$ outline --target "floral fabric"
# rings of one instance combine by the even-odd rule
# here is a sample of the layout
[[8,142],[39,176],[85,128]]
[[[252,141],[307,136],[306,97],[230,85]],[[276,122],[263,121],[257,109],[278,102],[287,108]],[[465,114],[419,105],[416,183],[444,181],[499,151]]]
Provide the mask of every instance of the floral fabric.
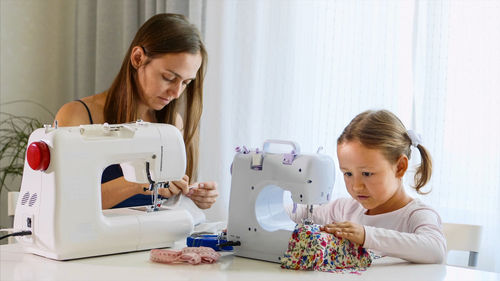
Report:
[[371,265],[372,259],[369,252],[365,248],[346,239],[340,238],[328,233],[320,231],[319,225],[311,225],[297,224],[289,241],[288,249],[281,260],[281,268],[300,270],[310,270],[334,272],[344,269],[364,270]]

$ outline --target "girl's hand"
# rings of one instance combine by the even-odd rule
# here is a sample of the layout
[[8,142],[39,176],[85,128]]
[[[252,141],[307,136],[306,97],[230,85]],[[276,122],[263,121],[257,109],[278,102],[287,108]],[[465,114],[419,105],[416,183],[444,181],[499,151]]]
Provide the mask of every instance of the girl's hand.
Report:
[[347,239],[353,242],[358,244],[363,245],[365,240],[365,230],[363,226],[349,221],[344,222],[334,223],[324,225],[320,227],[320,230],[329,233],[333,234],[338,237]]
[[204,182],[200,183],[196,183],[191,186],[189,191],[186,196],[192,199],[193,202],[201,209],[207,209],[211,207],[215,202],[218,195],[217,186],[217,182]]

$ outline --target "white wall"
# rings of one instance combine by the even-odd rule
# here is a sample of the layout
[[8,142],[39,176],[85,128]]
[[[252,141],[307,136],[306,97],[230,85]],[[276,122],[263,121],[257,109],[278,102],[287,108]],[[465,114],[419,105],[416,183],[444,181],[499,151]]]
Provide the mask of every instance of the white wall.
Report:
[[[0,7],[0,111],[9,113],[34,117],[45,123],[52,123],[52,116],[34,104],[24,103],[4,104],[18,100],[30,100],[42,104],[55,114],[58,108],[72,97],[74,87],[72,70],[74,62],[72,56],[74,40],[66,40],[73,36],[74,26],[74,15],[75,1],[51,0],[40,1],[34,0],[0,0]],[[10,227],[11,219],[7,217],[7,190],[2,190],[0,198],[0,228]],[[9,183],[11,189],[20,189],[20,178]]]

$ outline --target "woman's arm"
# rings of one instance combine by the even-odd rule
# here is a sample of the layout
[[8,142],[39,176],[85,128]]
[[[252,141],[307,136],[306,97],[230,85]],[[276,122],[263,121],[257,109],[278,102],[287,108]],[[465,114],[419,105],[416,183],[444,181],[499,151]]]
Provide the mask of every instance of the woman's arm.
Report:
[[144,186],[138,183],[134,183],[126,181],[123,176],[101,184],[102,205],[102,209],[109,209],[130,197],[134,195],[144,193]]
[[[149,184],[145,183],[146,184],[135,183],[126,181],[124,177],[122,176],[101,184],[102,209],[108,209],[137,194],[151,195],[152,191],[149,191]],[[187,182],[186,180],[187,176],[185,176],[181,181],[170,182],[170,188],[163,188],[159,189],[159,194],[163,197],[168,198],[180,194],[180,193],[187,194],[188,190]]]

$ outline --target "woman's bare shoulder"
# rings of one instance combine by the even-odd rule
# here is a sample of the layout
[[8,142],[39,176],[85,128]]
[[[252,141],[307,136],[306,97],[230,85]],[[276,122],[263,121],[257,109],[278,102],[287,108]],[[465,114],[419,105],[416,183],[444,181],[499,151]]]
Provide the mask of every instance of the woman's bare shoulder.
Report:
[[65,104],[60,108],[55,117],[58,123],[58,126],[76,126],[86,124],[90,124],[90,120],[89,115],[85,107],[81,102],[77,101],[72,101]]
[[[105,100],[105,94],[103,93],[98,94],[82,98],[81,100],[82,102],[76,100],[67,103],[62,106],[57,113],[55,118],[58,122],[58,126],[77,126],[79,125],[90,124],[91,122],[89,114],[88,109],[92,118],[93,123],[102,123],[101,120],[103,115],[103,111]],[[85,105],[88,107],[86,109]]]

